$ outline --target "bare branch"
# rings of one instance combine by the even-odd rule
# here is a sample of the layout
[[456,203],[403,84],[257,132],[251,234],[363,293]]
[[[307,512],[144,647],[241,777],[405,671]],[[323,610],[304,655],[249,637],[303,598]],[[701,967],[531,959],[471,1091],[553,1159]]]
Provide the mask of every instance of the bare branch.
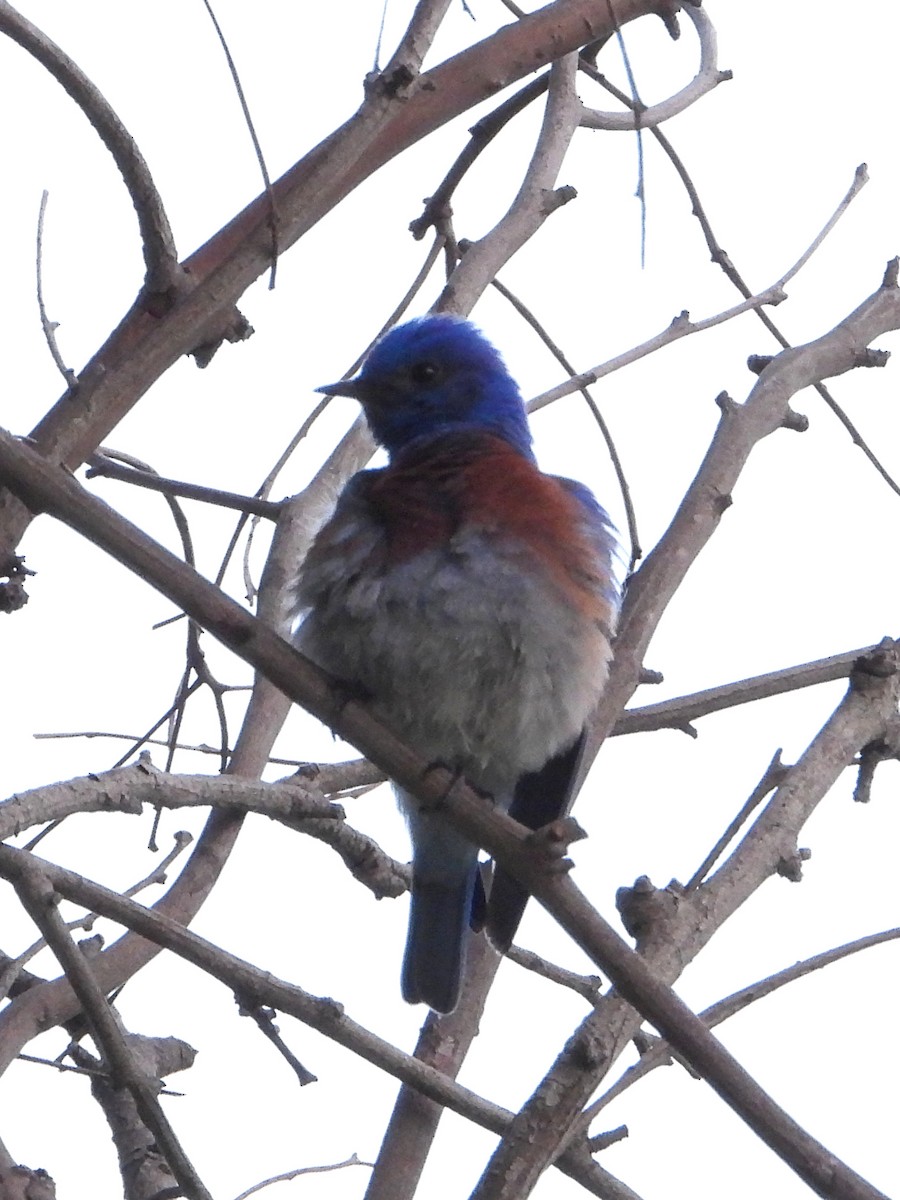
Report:
[[592,1005],[596,1000],[603,982],[599,976],[584,976],[560,967],[537,954],[514,944],[506,953],[507,958],[523,968],[570,989],[581,995]]
[[405,78],[410,80],[418,74],[425,56],[432,44],[452,0],[418,0],[406,31],[394,54],[382,73],[382,78],[392,86],[397,86],[399,80]]
[[703,716],[739,705],[848,677],[857,661],[876,650],[877,646],[868,646],[859,649],[737,681],[655,704],[625,710],[614,729],[613,736],[665,728],[681,729],[687,732],[692,722]]
[[295,1073],[301,1087],[318,1081],[316,1076],[305,1067],[296,1057],[284,1041],[275,1023],[276,1011],[253,1002],[248,1008],[241,1004],[240,1009],[241,1015],[250,1017],[262,1033],[276,1048]]
[[295,1169],[272,1177],[255,1184],[238,1195],[234,1200],[246,1200],[250,1196],[275,1183],[290,1181],[301,1176],[309,1174],[315,1174],[344,1169],[355,1165],[369,1167],[373,1164],[361,1160],[355,1153],[342,1162]]
[[788,769],[781,761],[781,749],[775,753],[758,783],[745,803],[688,882],[685,889],[689,893],[702,882],[749,817],[770,793],[785,779]]
[[268,220],[271,236],[271,266],[269,288],[274,290],[279,252],[278,231],[278,214],[268,169],[237,68],[222,29],[209,0],[202,0],[213,25],[226,59],[230,73],[252,143],[263,181],[264,191],[269,204]]
[[559,203],[571,198],[575,193],[562,189],[556,193],[552,191],[564,158],[577,127],[578,101],[575,85],[578,55],[570,54],[554,63],[551,69],[547,103],[543,122],[534,153],[519,190],[508,212],[484,238],[470,244],[435,306],[437,310],[466,314],[503,265],[537,230]]
[[281,783],[265,783],[225,775],[207,776],[170,775],[153,767],[148,761],[135,765],[36,789],[13,796],[0,804],[0,839],[12,836],[26,828],[49,821],[57,822],[77,812],[121,812],[139,816],[145,804],[156,808],[213,807],[242,814],[249,811],[259,812],[334,848],[356,879],[380,898],[400,895],[408,888],[408,869],[387,856],[371,838],[347,825],[343,808],[324,798],[320,787],[296,777]]
[[[712,1005],[698,1015],[711,1028],[741,1012],[758,1000],[770,995],[776,990],[827,966],[874,946],[900,939],[900,927],[861,938],[803,960],[735,992]],[[586,1128],[609,1103],[658,1066],[671,1061],[671,1049],[663,1039],[657,1039],[641,1056],[640,1060],[624,1072],[620,1079],[584,1111],[580,1124]]]
[[183,282],[182,271],[178,264],[174,241],[162,202],[148,168],[133,139],[104,97],[79,68],[57,45],[5,0],[0,0],[0,31],[8,36],[40,62],[61,85],[86,116],[113,157],[131,197],[139,222],[146,270],[145,289],[151,296],[164,297],[170,306]]
[[881,287],[833,330],[807,345],[784,351],[774,359],[759,378],[744,405],[725,404],[717,430],[698,473],[663,537],[630,581],[623,607],[610,677],[599,706],[584,767],[592,761],[595,751],[618,721],[639,680],[644,654],[662,613],[702,547],[708,542],[730,502],[731,492],[757,442],[784,426],[790,411],[790,396],[819,380],[854,369],[859,359],[859,350],[885,331],[900,327],[900,294],[894,286]]
[[663,332],[603,364],[580,374],[529,401],[529,411],[535,411],[564,396],[579,390],[685,336],[712,328],[748,311],[758,311],[765,306],[780,304],[785,297],[784,284],[793,278],[831,231],[868,179],[864,172],[858,169],[853,183],[833,214],[800,257],[778,280],[756,296],[748,296],[744,301],[716,315],[697,321],[691,321],[686,310],[679,314]]
[[[0,875],[15,881],[30,867],[49,879],[56,892],[77,904],[90,908],[174,953],[221,981],[246,1003],[252,1000],[294,1017],[408,1085],[439,1108],[447,1107],[494,1133],[504,1132],[514,1115],[453,1081],[448,1072],[436,1069],[403,1052],[353,1021],[335,1001],[312,996],[297,985],[289,984],[214,945],[158,911],[150,910],[73,872],[9,846],[0,846]],[[604,1190],[605,1182],[614,1180],[579,1153],[565,1154],[558,1159],[558,1167],[603,1200],[639,1200],[626,1188]],[[12,1047],[9,1009],[0,1018],[0,1073],[6,1067]],[[49,1000],[59,983],[32,986],[31,992],[46,1023]],[[499,963],[499,958],[481,938],[481,952]],[[91,962],[95,974],[103,973],[102,955]],[[427,1021],[425,1036],[434,1036],[434,1021]]]
[[185,1195],[192,1200],[212,1200],[183,1151],[157,1100],[158,1080],[150,1079],[126,1039],[89,964],[66,930],[56,906],[57,900],[50,882],[23,851],[23,857],[18,859],[13,881],[23,904],[55,953],[78,998],[97,1045],[101,1048],[115,1078],[130,1091],[143,1121],[147,1125]]
[[54,362],[64,379],[69,390],[74,390],[78,383],[76,373],[65,364],[59,349],[56,337],[57,322],[51,322],[47,314],[43,293],[43,237],[46,208],[49,194],[46,189],[42,193],[38,221],[36,243],[36,291],[41,323],[47,345]]
[[[795,848],[797,831],[859,748],[892,718],[900,691],[900,676],[883,676],[879,660],[871,663],[871,673],[861,674],[835,714],[789,774],[738,849],[709,882],[688,895],[676,886],[659,893],[648,885],[620,892],[619,904],[627,930],[637,937],[639,954],[630,951],[588,906],[569,878],[535,873],[526,880],[529,888],[612,980],[616,991],[603,999],[563,1050],[540,1087],[518,1115],[483,1174],[476,1196],[525,1197],[579,1120],[579,1112],[623,1045],[635,1033],[641,1018],[627,1012],[627,1003],[648,1019],[775,1152],[779,1154],[818,1195],[875,1199],[882,1194],[842,1164],[776,1105],[712,1038],[707,1042],[699,1030],[703,1023],[666,988],[718,928]],[[884,671],[900,669],[898,649],[893,644],[882,651]],[[503,861],[499,840],[489,845],[485,819],[478,840]],[[447,811],[457,815],[456,793],[453,788],[444,801]],[[503,862],[511,870],[526,864]]]
[[[46,946],[46,941],[42,936],[14,958],[0,964],[0,1000],[16,993],[16,984],[22,978],[26,964]],[[151,885],[165,883],[167,869],[192,841],[192,835],[183,830],[175,835],[173,848],[165,858],[143,879],[123,890],[123,895],[134,897]],[[65,928],[71,932],[80,929],[90,930],[96,920],[96,914],[88,913],[78,918],[65,922]],[[37,977],[31,977],[31,983],[38,982]]]
[[580,123],[583,127],[600,130],[632,132],[636,129],[652,128],[682,112],[722,82],[732,79],[731,71],[719,71],[717,64],[717,41],[715,29],[703,7],[686,3],[682,9],[694,24],[700,42],[701,60],[697,74],[691,83],[668,99],[651,107],[638,106],[631,112],[604,112],[582,105]]
[[171,496],[192,499],[276,520],[282,504],[163,477],[147,471],[119,465],[108,456],[108,452],[102,450],[89,456],[87,478],[101,477],[114,479]]
[[[126,1088],[115,1086],[100,1061],[78,1044],[73,1043],[68,1051],[80,1066],[72,1069],[81,1070],[90,1075],[92,1095],[102,1109],[110,1129],[117,1151],[124,1190],[125,1200],[156,1200],[178,1189],[178,1182],[156,1142],[154,1134],[144,1121],[132,1096]],[[127,1045],[150,1078],[159,1079],[192,1066],[195,1056],[193,1048],[176,1038],[149,1037],[127,1034]]]

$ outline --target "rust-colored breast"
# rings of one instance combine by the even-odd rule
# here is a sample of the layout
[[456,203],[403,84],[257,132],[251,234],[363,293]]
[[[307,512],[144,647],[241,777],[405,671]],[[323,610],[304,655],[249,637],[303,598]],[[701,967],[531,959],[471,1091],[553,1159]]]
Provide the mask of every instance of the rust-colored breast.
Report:
[[590,536],[588,516],[581,502],[555,477],[542,474],[536,465],[499,438],[482,433],[461,433],[442,437],[399,456],[389,468],[372,476],[367,497],[373,517],[382,525],[386,536],[386,567],[451,542],[462,529],[523,546],[548,580],[565,593],[574,606],[602,617],[608,606],[600,602],[609,566],[602,556],[599,540]]

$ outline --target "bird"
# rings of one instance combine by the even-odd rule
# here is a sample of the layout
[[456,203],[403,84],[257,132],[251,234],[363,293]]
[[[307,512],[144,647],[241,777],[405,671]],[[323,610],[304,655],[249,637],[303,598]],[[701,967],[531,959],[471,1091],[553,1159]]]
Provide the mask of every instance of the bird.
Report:
[[[316,390],[358,400],[376,442],[387,452],[387,466],[362,470],[350,479],[307,553],[295,582],[296,644],[307,656],[371,705],[371,711],[426,760],[461,774],[482,796],[534,830],[566,813],[586,726],[607,680],[620,593],[616,577],[617,543],[611,520],[585,484],[540,472],[522,397],[499,352],[473,323],[447,314],[430,314],[392,328],[374,345],[357,376]],[[469,928],[482,925],[498,951],[508,950],[525,906],[528,892],[499,867],[485,902],[477,848],[437,810],[395,786],[412,844],[411,906],[401,981],[403,999],[448,1014],[458,1003]]]

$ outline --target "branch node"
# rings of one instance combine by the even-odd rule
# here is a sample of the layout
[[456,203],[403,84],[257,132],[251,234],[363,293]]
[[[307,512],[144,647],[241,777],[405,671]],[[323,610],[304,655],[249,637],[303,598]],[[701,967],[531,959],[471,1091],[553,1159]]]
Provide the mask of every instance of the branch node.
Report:
[[859,350],[854,353],[854,366],[868,368],[885,366],[890,356],[890,352],[885,350],[880,350],[866,347]]
[[567,873],[573,865],[566,855],[569,846],[575,842],[585,839],[588,835],[572,816],[566,816],[553,821],[531,832],[526,839],[526,844],[544,860],[543,864],[545,869],[554,874]]
[[861,751],[857,760],[858,770],[857,782],[854,788],[853,799],[855,803],[869,803],[871,799],[871,791],[877,766],[882,762],[898,757],[898,750],[896,745],[892,745],[884,739],[879,739],[866,745]]
[[792,854],[781,858],[776,865],[776,873],[792,882],[802,882],[802,864],[811,858],[811,850],[807,848],[799,848]]
[[665,889],[657,889],[646,875],[637,879],[632,887],[620,887],[616,893],[616,905],[626,930],[635,940],[639,948],[648,941],[657,926],[670,918],[679,900],[680,886],[674,881]]
[[25,588],[25,580],[29,575],[33,576],[35,572],[25,567],[23,556],[11,554],[0,572],[0,576],[5,576],[7,582],[0,583],[0,613],[10,613],[21,610],[28,602],[29,596]]
[[900,273],[900,259],[894,257],[887,264],[882,283],[882,288],[897,288],[898,284],[898,273]]
[[877,681],[889,678],[898,672],[898,644],[886,636],[873,651],[858,658],[854,664],[850,676],[851,686],[860,691],[877,685]]
[[543,202],[541,206],[542,213],[547,216],[577,197],[577,191],[575,187],[570,185],[565,185],[555,189],[545,189],[543,195]]
[[596,1154],[629,1137],[629,1130],[626,1124],[587,1139],[587,1144],[588,1149],[591,1154]]
[[774,356],[770,355],[750,355],[747,360],[747,368],[754,374],[758,376],[766,369],[773,360]]
[[364,79],[364,91],[367,97],[372,98],[380,97],[390,99],[398,98],[418,77],[407,64],[401,64],[389,71],[374,71],[367,74]]
[[660,671],[642,666],[639,672],[639,676],[638,680],[639,684],[658,685],[664,683],[664,674]]
[[224,342],[234,344],[248,339],[256,332],[238,308],[233,308],[230,316],[226,314],[225,323],[209,338],[199,343],[188,352],[193,357],[198,368],[202,369],[208,366],[215,354]]
[[794,410],[789,405],[787,411],[782,421],[782,427],[789,430],[800,433],[808,431],[809,425],[809,421],[807,416]]

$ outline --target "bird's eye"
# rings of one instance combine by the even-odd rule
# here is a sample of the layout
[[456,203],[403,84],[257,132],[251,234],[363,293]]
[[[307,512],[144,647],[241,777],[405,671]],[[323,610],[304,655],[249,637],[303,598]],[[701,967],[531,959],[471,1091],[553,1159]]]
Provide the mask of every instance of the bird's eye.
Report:
[[410,370],[410,377],[415,384],[428,384],[433,382],[439,373],[438,367],[433,363],[429,361],[422,361],[413,365]]

